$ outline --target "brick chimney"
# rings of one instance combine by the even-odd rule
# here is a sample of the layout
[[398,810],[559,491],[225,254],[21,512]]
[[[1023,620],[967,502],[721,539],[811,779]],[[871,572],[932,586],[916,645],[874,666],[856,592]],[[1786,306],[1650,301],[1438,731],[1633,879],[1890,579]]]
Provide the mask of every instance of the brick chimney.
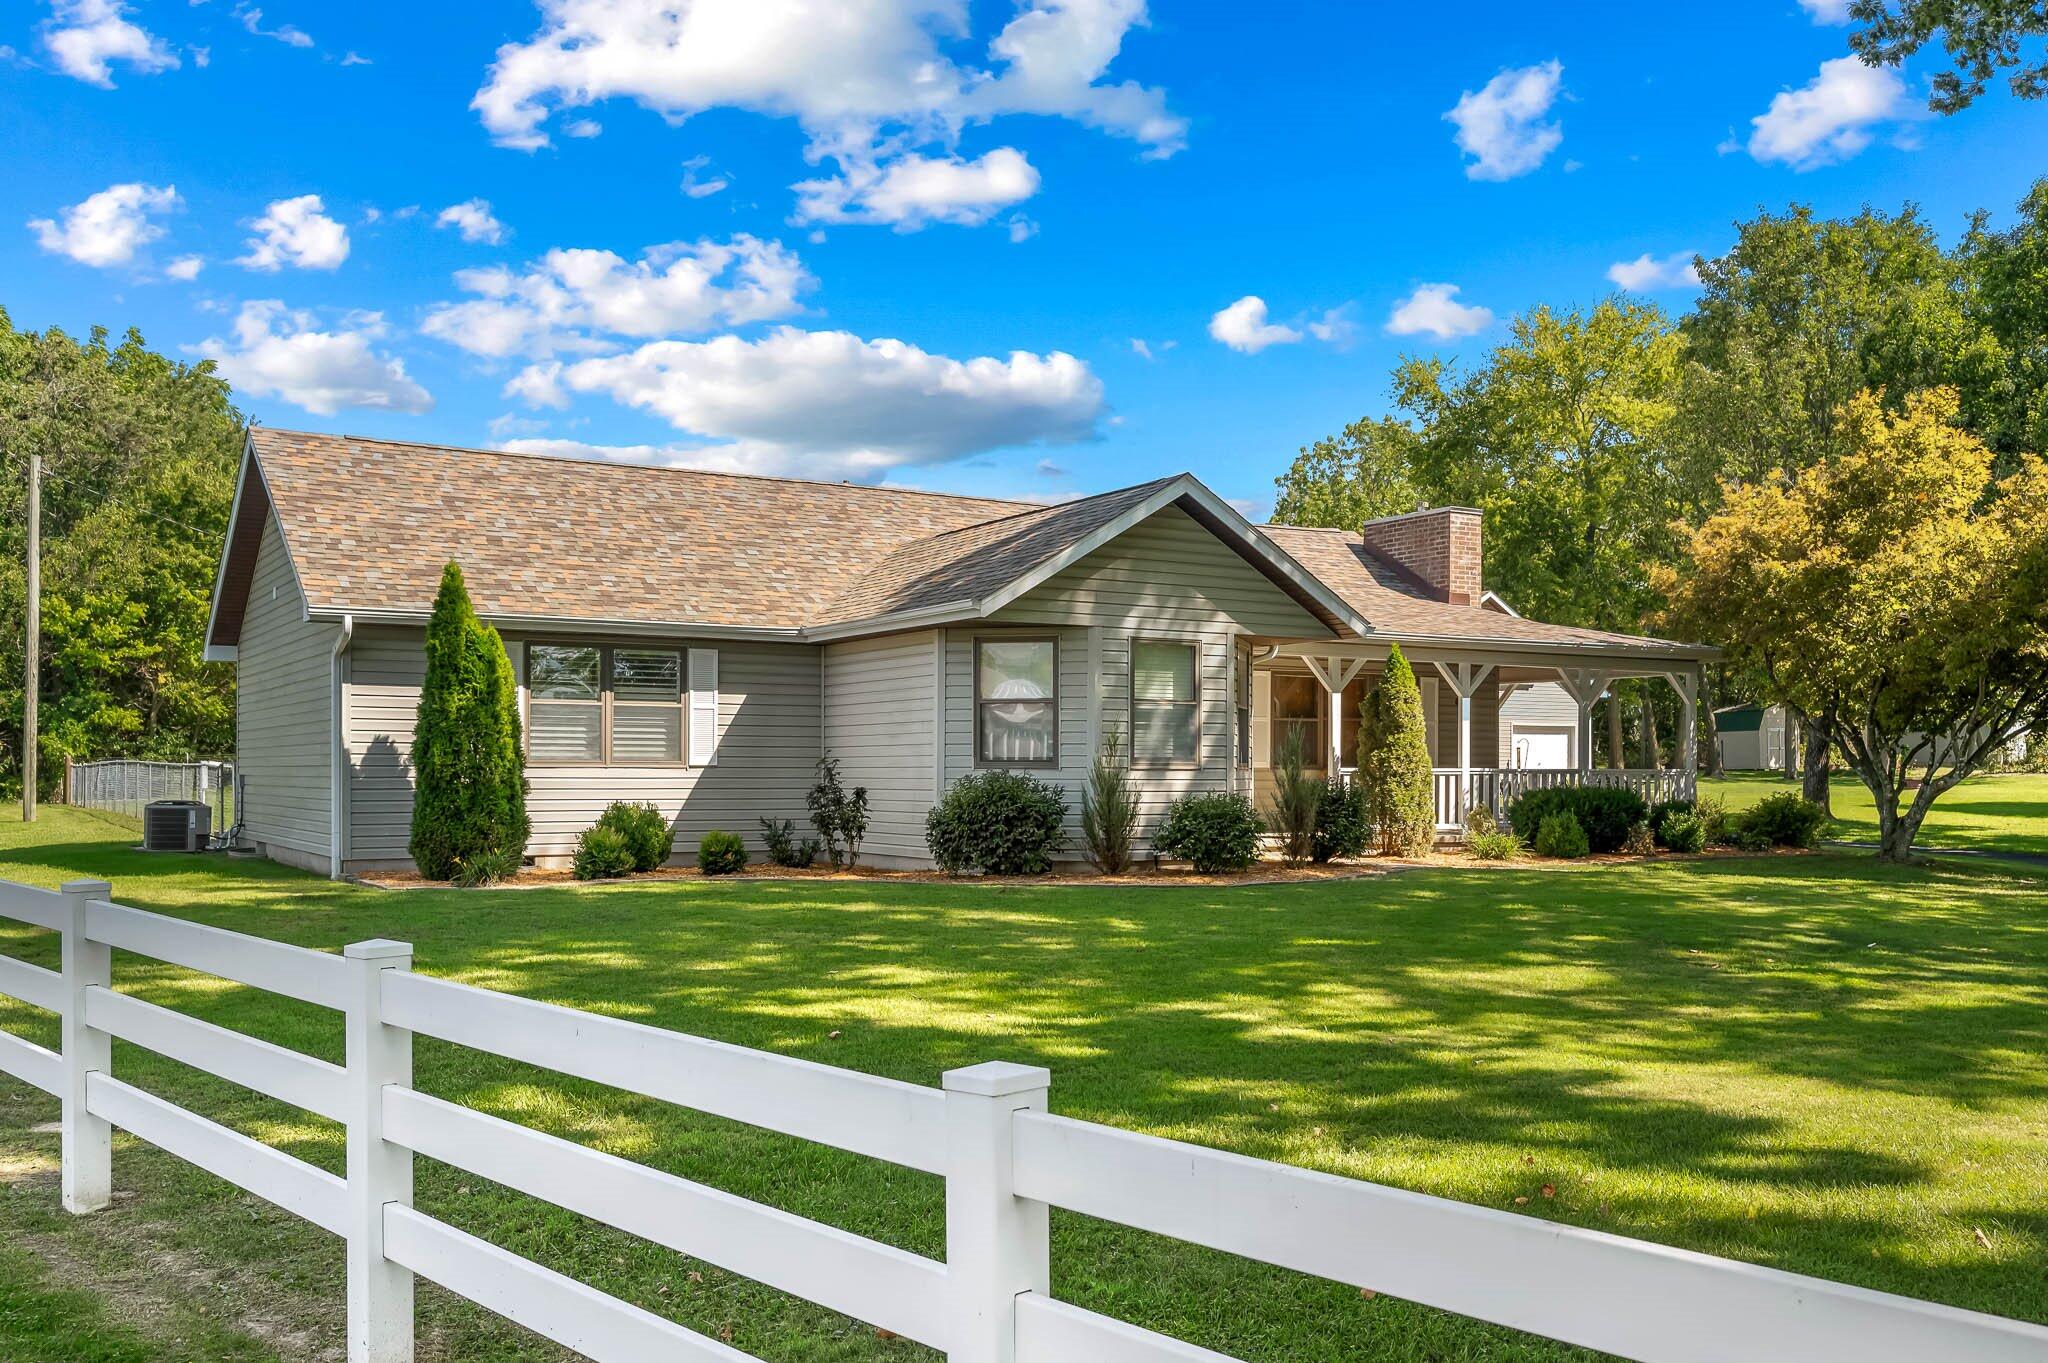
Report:
[[1481,599],[1482,515],[1477,509],[1445,506],[1366,522],[1361,531],[1365,548],[1407,572],[1438,600],[1461,605],[1478,605]]

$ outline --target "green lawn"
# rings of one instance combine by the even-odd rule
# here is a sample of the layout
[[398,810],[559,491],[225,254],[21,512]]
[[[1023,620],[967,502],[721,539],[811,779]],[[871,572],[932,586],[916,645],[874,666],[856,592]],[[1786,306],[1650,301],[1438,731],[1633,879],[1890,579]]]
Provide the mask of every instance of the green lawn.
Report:
[[[2048,775],[2019,774],[1976,776],[1938,798],[1923,825],[1919,843],[1930,848],[1955,848],[2048,854]],[[1868,789],[1853,777],[1837,775],[1831,784],[1831,803],[1835,818],[1826,835],[1840,840],[1876,842],[1879,833],[1874,801]],[[1720,796],[1731,808],[1745,808],[1777,790],[1798,790],[1797,784],[1770,773],[1738,773],[1719,780],[1701,780],[1701,792]]]
[[[121,901],[313,947],[384,935],[413,941],[423,971],[926,1084],[951,1066],[1002,1058],[1049,1065],[1056,1111],[1469,1201],[2048,1323],[2048,874],[2004,863],[1882,868],[1867,856],[1767,857],[1555,870],[1433,870],[1362,882],[1247,890],[681,882],[587,889],[390,893],[335,886],[266,864],[140,855],[109,825],[57,809],[32,828],[0,821],[0,876],[51,884],[82,872],[112,879]],[[341,1253],[323,1234],[131,1140],[117,1146],[115,1207],[77,1220],[56,1210],[54,1102],[0,1079],[0,1355],[25,1358],[327,1358],[339,1340]],[[1062,1296],[1260,1363],[1567,1359],[1586,1355],[1459,1318],[1056,1213],[1054,1287]],[[926,1254],[944,1249],[937,1180],[422,1040],[421,1088]],[[927,1359],[925,1350],[424,1161],[417,1200],[429,1212],[771,1360]],[[341,1028],[329,1014],[126,957],[115,968],[122,989],[339,1061]],[[342,1158],[337,1129],[123,1045],[118,1073],[332,1169]],[[552,1359],[561,1355],[441,1293],[422,1290],[423,1359]],[[0,928],[0,950],[55,964],[47,936]],[[54,1045],[50,1018],[4,1004],[0,1024]]]

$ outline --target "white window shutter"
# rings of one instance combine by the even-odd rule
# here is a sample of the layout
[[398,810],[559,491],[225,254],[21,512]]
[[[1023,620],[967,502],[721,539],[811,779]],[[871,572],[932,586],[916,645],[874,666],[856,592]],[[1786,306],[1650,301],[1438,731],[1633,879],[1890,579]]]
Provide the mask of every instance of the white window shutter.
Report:
[[717,761],[719,712],[718,651],[714,649],[693,649],[688,650],[689,714],[689,763],[694,766],[715,765]]
[[1419,677],[1419,686],[1425,724],[1425,741],[1429,752],[1432,768],[1438,765],[1438,741],[1440,725],[1438,679],[1434,676]]

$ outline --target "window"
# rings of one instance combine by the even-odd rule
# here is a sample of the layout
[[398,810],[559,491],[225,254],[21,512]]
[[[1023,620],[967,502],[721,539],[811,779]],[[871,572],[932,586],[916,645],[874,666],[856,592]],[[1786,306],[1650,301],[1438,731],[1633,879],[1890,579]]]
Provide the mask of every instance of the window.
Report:
[[1162,641],[1135,640],[1132,657],[1132,760],[1139,764],[1191,765],[1198,763],[1200,717],[1197,650],[1194,644]]
[[1325,707],[1323,690],[1313,677],[1306,675],[1275,674],[1272,679],[1271,712],[1271,759],[1276,765],[1290,737],[1298,735],[1307,765],[1320,768],[1325,762],[1321,736],[1323,711]]
[[682,760],[683,723],[682,656],[678,650],[535,643],[527,647],[529,697],[528,756],[538,763],[674,764]]
[[1236,720],[1235,735],[1236,765],[1247,768],[1252,763],[1252,705],[1253,671],[1249,656],[1240,652],[1236,655],[1235,668],[1236,694],[1234,699]]
[[1057,765],[1057,646],[1054,640],[977,640],[975,692],[978,761],[984,764],[1051,767]]
[[535,644],[527,648],[530,700],[529,755],[539,762],[601,761],[602,719],[601,652],[599,648]]

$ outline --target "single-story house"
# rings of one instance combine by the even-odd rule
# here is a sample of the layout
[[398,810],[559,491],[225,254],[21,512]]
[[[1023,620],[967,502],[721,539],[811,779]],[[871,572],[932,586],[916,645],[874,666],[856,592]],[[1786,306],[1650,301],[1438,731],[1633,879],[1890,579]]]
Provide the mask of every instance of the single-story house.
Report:
[[1502,701],[1522,686],[1556,684],[1573,704],[1567,761],[1582,768],[1592,705],[1616,676],[1665,677],[1691,714],[1706,646],[1540,623],[1484,604],[1480,580],[1482,516],[1466,507],[1427,510],[1345,531],[1256,525],[1185,473],[1054,506],[884,488],[572,460],[256,428],[249,439],[207,627],[206,655],[237,666],[239,811],[245,839],[273,858],[333,874],[406,867],[413,784],[409,753],[424,666],[424,628],[444,563],[460,562],[478,612],[502,631],[520,688],[535,859],[557,865],[610,800],[653,801],[672,821],[676,857],[691,859],[704,832],[730,829],[758,848],[761,817],[805,819],[805,797],[824,754],[871,794],[871,827],[862,859],[886,866],[928,866],[923,820],[943,791],[968,772],[996,767],[1029,771],[1065,787],[1078,856],[1080,794],[1093,759],[1114,732],[1136,776],[1146,833],[1171,801],[1194,790],[1267,792],[1276,747],[1297,734],[1322,772],[1355,763],[1359,702],[1397,642],[1421,678],[1442,830],[1540,780],[1626,781],[1655,796],[1691,790],[1693,755],[1664,772],[1516,772],[1500,758]]

